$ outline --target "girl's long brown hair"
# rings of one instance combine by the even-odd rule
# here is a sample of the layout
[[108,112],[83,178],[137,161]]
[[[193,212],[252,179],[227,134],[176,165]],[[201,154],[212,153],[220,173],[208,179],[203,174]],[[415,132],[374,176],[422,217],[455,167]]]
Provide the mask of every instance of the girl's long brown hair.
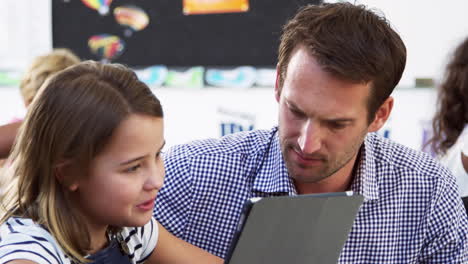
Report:
[[451,60],[447,66],[444,78],[438,90],[437,109],[432,123],[434,135],[428,143],[432,146],[432,150],[439,156],[444,155],[450,147],[454,145],[464,128],[466,123],[468,123],[468,37],[459,45],[453,54]]
[[29,109],[12,152],[12,180],[5,193],[0,197],[5,214],[1,218],[0,223],[4,223],[10,216],[27,217],[47,227],[67,255],[78,262],[86,262],[85,256],[90,247],[90,237],[78,214],[70,203],[66,189],[58,181],[56,175],[57,168],[63,161],[72,160],[87,168],[91,161],[103,148],[122,120],[132,113],[144,114],[156,117],[163,117],[162,108],[159,101],[145,84],[139,81],[134,73],[123,65],[109,64],[105,65],[95,62],[87,61],[68,68],[48,80],[33,101]]

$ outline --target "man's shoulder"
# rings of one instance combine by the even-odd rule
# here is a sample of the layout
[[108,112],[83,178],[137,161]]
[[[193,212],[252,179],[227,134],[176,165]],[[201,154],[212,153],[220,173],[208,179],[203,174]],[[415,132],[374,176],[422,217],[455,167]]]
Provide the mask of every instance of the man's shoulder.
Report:
[[440,177],[441,174],[445,175],[450,174],[446,168],[441,165],[438,161],[427,153],[410,148],[387,138],[385,138],[375,133],[371,133],[366,139],[366,143],[370,145],[374,161],[383,166],[389,166],[399,170],[408,170],[418,174],[424,174],[428,176]]
[[174,146],[169,149],[165,154],[166,159],[175,157],[180,158],[186,158],[204,155],[218,155],[241,154],[248,155],[256,153],[265,149],[265,148],[270,142],[276,130],[275,128],[270,130],[254,130],[236,133],[227,135],[220,138],[213,138],[193,141],[188,143]]

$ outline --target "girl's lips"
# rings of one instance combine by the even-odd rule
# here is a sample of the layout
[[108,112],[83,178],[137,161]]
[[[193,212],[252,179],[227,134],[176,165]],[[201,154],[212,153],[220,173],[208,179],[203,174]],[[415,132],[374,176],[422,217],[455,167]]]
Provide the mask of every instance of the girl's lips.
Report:
[[145,201],[145,202],[138,205],[137,204],[137,208],[139,208],[141,210],[145,211],[152,210],[154,206],[155,200],[156,199],[152,199]]

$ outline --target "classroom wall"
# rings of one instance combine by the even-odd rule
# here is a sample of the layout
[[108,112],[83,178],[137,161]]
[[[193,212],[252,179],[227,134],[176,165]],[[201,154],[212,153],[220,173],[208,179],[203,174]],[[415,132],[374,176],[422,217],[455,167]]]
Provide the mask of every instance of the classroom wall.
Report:
[[[269,129],[277,124],[277,104],[274,96],[273,87],[266,88],[244,89],[222,89],[216,88],[186,89],[158,88],[152,90],[161,101],[165,112],[165,134],[167,146],[186,142],[191,140],[222,136],[229,133],[254,129]],[[429,122],[433,114],[435,99],[435,90],[426,88],[418,89],[402,89],[394,91],[395,104],[390,118],[385,126],[381,129],[379,133],[396,141],[416,149],[421,149],[422,143],[429,135]],[[25,111],[17,87],[0,88],[0,124],[24,115]]]

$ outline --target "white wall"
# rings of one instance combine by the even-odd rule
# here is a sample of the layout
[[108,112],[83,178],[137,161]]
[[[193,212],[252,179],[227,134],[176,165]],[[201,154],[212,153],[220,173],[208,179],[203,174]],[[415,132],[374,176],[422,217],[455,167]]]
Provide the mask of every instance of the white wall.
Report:
[[[152,90],[162,102],[165,113],[165,135],[167,146],[185,142],[196,139],[221,136],[223,127],[225,132],[244,130],[248,130],[252,128],[268,129],[277,124],[277,104],[274,97],[274,88],[264,88],[250,89],[248,93],[242,89],[185,89],[161,88]],[[421,149],[424,136],[427,131],[427,122],[432,118],[435,94],[433,89],[402,89],[394,91],[395,104],[390,118],[385,126],[381,129],[380,133],[385,134],[392,139],[415,149]],[[0,89],[0,124],[7,122],[18,117],[22,117],[25,112],[18,89],[12,87]],[[414,102],[418,102],[419,106],[414,106]]]
[[52,46],[51,21],[51,0],[0,0],[0,70],[23,70],[31,61],[34,57],[44,54],[51,50]]
[[410,87],[414,86],[414,78],[429,77],[440,79],[442,75],[450,53],[465,37],[468,37],[468,24],[466,19],[468,8],[468,1],[464,0],[451,0],[439,1],[417,0],[361,0],[356,2],[380,9],[394,27],[400,34],[407,47],[407,65],[400,86],[405,87]]

